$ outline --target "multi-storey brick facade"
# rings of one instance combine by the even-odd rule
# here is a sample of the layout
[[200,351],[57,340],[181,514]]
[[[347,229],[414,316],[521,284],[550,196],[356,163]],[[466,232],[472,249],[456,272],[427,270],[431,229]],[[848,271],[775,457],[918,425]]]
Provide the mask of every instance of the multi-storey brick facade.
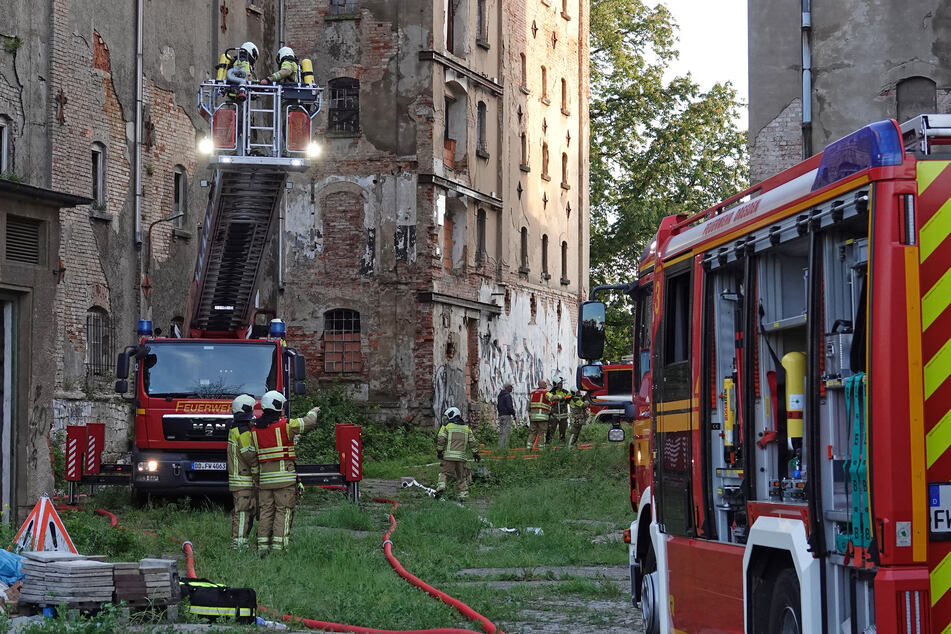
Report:
[[[195,141],[208,129],[193,107],[196,85],[212,74],[220,51],[249,39],[259,44],[258,76],[275,67],[274,52],[283,42],[313,61],[317,83],[325,87],[324,111],[315,119],[325,154],[308,172],[294,176],[281,207],[280,227],[262,271],[258,307],[289,322],[289,342],[307,355],[313,388],[339,379],[388,416],[425,423],[451,403],[480,417],[507,380],[523,393],[539,378],[574,373],[574,323],[578,301],[587,293],[587,3],[583,1],[438,0],[431,3],[395,3],[384,0],[296,0],[187,6],[139,1],[107,5],[80,0],[52,0],[39,4],[16,0],[0,21],[0,130],[8,136],[7,169],[28,183],[94,199],[60,213],[62,239],[53,263],[61,279],[45,329],[55,348],[55,387],[49,409],[53,443],[65,423],[98,420],[109,423],[108,460],[127,448],[130,403],[111,394],[110,378],[116,351],[134,342],[135,320],[149,316],[164,332],[182,319],[207,193],[199,184],[212,175],[196,154]],[[142,78],[137,75],[137,48],[141,40]],[[180,210],[186,215],[176,223],[162,221]]]
[[[951,113],[951,48],[947,43],[951,34],[951,5],[939,0],[914,0],[905,3],[892,0],[812,0],[806,3],[778,3],[759,0],[749,2],[749,131],[751,151],[751,175],[756,182],[799,162],[805,155],[820,152],[827,144],[872,121],[893,118],[903,121],[923,112]],[[803,117],[803,58],[811,68],[811,79],[804,87],[811,107]],[[803,8],[810,9],[804,19]]]

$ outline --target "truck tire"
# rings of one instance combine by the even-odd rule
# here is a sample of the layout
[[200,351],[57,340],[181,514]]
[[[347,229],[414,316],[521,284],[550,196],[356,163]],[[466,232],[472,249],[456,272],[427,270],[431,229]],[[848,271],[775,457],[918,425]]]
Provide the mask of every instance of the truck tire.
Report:
[[776,577],[769,612],[769,632],[775,634],[802,634],[801,598],[800,585],[796,571],[790,568],[786,568]]
[[660,634],[660,612],[662,608],[658,591],[658,575],[655,556],[653,550],[649,550],[642,562],[641,596],[640,605],[645,634]]

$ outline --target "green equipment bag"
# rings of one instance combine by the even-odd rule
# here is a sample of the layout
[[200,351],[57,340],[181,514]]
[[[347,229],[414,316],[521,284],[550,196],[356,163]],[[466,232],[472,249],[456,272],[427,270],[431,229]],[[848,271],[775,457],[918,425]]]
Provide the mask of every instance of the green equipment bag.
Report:
[[183,596],[189,599],[190,605],[188,609],[189,613],[214,620],[220,617],[233,617],[236,623],[245,624],[252,624],[256,622],[256,593],[254,589],[248,588],[233,588],[201,578],[185,578],[180,580],[180,584]]

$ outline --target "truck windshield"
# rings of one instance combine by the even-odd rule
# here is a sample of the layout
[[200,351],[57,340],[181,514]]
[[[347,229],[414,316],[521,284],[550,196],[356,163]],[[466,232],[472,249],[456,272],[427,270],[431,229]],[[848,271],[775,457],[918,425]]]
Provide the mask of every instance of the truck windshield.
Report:
[[276,378],[279,367],[276,357],[277,347],[272,344],[181,342],[149,342],[149,352],[144,359],[142,367],[145,392],[150,396],[161,397],[181,397],[194,396],[210,398],[231,398],[243,393],[259,396],[270,390],[276,389]]

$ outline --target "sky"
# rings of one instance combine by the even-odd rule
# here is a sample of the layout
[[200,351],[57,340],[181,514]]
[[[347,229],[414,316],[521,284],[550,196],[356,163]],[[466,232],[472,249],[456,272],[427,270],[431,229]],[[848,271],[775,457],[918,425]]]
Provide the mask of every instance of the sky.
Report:
[[[660,0],[671,12],[679,27],[677,47],[680,53],[679,60],[672,65],[672,76],[690,73],[701,88],[707,89],[717,82],[730,81],[737,90],[740,101],[745,104],[748,100],[747,49],[747,0]],[[744,107],[737,127],[743,130],[747,127],[748,116]]]

